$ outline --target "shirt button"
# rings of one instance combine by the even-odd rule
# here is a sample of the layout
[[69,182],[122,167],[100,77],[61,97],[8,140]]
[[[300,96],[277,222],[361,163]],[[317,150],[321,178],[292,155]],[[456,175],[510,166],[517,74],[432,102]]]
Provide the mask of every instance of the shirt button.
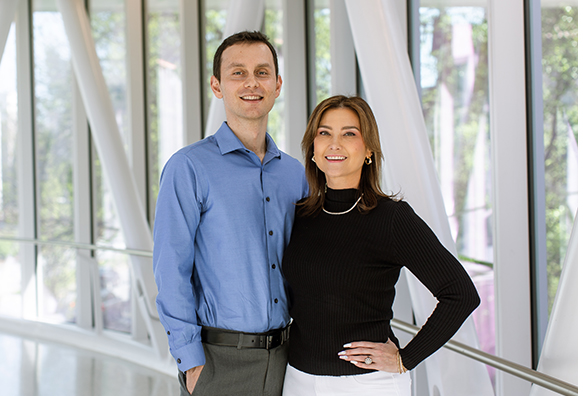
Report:
[[276,267],[276,265],[274,264],[272,264],[272,269],[275,269]]
[[179,357],[177,360],[178,365],[179,364],[181,363],[181,359]]
[[273,235],[273,231],[270,230],[269,233],[269,235]]
[[167,331],[167,334],[170,335],[170,331]]
[[277,298],[273,301],[276,303],[278,303],[278,299]]
[[266,197],[266,201],[269,202],[270,201],[270,197]]

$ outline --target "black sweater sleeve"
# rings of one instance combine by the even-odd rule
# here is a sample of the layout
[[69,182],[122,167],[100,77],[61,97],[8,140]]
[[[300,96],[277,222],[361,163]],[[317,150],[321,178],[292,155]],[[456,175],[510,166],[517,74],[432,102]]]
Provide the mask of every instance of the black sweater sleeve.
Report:
[[406,267],[422,282],[438,301],[433,313],[415,336],[400,352],[404,366],[409,370],[415,367],[445,344],[457,331],[468,317],[480,303],[480,299],[471,279],[461,264],[441,243],[429,227],[413,210],[406,202],[400,202],[397,206],[392,223],[391,242],[390,248],[395,262]]

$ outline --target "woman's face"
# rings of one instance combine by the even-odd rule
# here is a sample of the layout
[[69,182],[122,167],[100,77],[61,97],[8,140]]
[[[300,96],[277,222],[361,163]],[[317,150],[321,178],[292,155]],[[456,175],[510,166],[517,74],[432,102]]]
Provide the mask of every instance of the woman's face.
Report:
[[318,167],[326,176],[327,185],[331,188],[335,189],[358,188],[363,164],[366,157],[371,156],[371,151],[366,148],[361,132],[360,122],[356,112],[348,108],[336,108],[327,110],[322,117],[314,141],[314,158]]

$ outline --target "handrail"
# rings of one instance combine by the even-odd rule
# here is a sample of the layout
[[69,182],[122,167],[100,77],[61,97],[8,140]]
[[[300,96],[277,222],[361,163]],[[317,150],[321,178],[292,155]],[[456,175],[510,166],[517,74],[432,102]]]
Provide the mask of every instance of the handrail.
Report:
[[[507,360],[468,346],[452,339],[445,344],[444,347],[490,366],[508,373],[522,379],[563,395],[574,396],[578,396],[578,386],[576,386],[548,375]],[[392,327],[406,332],[410,334],[416,334],[421,328],[397,319],[391,319],[391,325]]]
[[[459,342],[452,339],[445,344],[444,347],[451,350],[527,381],[566,396],[578,396],[578,387],[571,384],[548,375],[499,357],[487,353]],[[72,242],[60,241],[41,240],[28,238],[17,238],[0,236],[0,240],[19,242],[32,243],[38,245],[58,245],[91,250],[106,250],[135,255],[148,257],[152,257],[152,252],[148,251],[132,249],[122,249],[98,245]],[[421,328],[397,319],[392,319],[391,322],[392,327],[414,335],[421,329]]]
[[62,241],[47,240],[43,240],[28,238],[19,238],[0,236],[0,240],[4,240],[16,242],[20,242],[31,243],[37,245],[55,245],[66,246],[71,248],[75,248],[91,250],[105,250],[129,254],[130,255],[142,256],[147,257],[153,257],[153,253],[149,251],[133,249],[124,249],[98,245],[74,242]]

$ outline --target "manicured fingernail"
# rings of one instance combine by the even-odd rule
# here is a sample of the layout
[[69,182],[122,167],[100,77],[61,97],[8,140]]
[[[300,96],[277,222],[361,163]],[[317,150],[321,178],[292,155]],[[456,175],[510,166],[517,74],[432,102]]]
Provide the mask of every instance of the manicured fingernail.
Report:
[[348,348],[352,347],[351,346],[351,343],[346,343],[348,344],[343,345],[343,347]]
[[344,360],[348,359],[348,356],[339,356],[339,358]]
[[356,365],[359,363],[356,361],[349,361],[352,363]]
[[342,351],[337,354],[339,355],[346,355],[346,351]]

